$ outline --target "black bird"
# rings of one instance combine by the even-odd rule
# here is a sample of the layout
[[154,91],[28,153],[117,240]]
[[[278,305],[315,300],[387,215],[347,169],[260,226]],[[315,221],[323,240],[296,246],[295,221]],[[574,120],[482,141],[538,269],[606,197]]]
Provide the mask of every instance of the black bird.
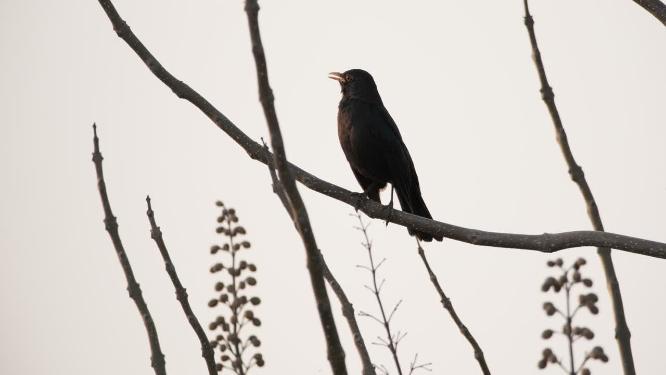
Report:
[[[417,174],[414,165],[396,124],[384,106],[373,78],[368,72],[360,69],[354,69],[341,73],[334,72],[329,74],[329,78],[336,80],[341,84],[342,99],[339,104],[338,119],[338,133],[341,146],[357,180],[368,197],[380,203],[379,191],[391,182],[392,188],[390,207],[393,201],[393,189],[395,189],[403,211],[428,218],[433,218],[422,198]],[[442,236],[433,237],[431,234],[409,229],[409,233],[424,241],[442,240]]]

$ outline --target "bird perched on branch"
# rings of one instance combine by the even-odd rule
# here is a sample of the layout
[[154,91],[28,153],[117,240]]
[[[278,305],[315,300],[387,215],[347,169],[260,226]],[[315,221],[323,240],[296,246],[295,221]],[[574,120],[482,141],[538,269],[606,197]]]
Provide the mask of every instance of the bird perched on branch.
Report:
[[[393,190],[395,189],[403,211],[431,219],[432,217],[422,197],[417,174],[414,165],[396,124],[384,106],[373,78],[368,72],[360,69],[353,69],[342,73],[334,72],[329,74],[329,78],[336,80],[341,84],[342,98],[339,104],[338,119],[338,134],[342,148],[356,178],[367,197],[380,203],[379,191],[389,183],[392,187],[389,208],[393,203]],[[442,236],[433,237],[431,234],[409,229],[409,233],[424,241],[442,240]]]

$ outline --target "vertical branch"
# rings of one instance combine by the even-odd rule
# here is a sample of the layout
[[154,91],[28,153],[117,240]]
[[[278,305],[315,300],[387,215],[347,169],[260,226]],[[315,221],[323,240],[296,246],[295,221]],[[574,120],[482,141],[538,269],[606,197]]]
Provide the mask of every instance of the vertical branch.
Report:
[[151,199],[147,195],[146,200],[148,209],[147,214],[151,228],[150,233],[152,238],[155,242],[165,263],[166,270],[175,288],[177,300],[179,301],[187,319],[199,339],[201,346],[202,354],[207,366],[209,375],[216,375],[217,373],[215,362],[213,357],[214,352],[199,321],[195,315],[188,301],[188,294],[179,279],[174,265],[171,259],[165,244],[160,227],[157,226],[151,204]]
[[229,231],[230,229],[229,241],[229,245],[232,259],[231,268],[232,285],[233,287],[231,291],[232,297],[232,302],[230,306],[232,311],[232,319],[230,319],[232,324],[232,334],[235,339],[230,343],[233,345],[233,349],[230,348],[231,352],[236,356],[236,361],[239,365],[235,367],[238,375],[245,375],[245,370],[243,360],[243,353],[242,353],[240,340],[237,339],[239,335],[240,325],[239,318],[241,305],[236,301],[239,301],[238,292],[238,286],[236,268],[237,270],[236,253],[232,229],[232,224],[231,215],[227,215],[226,220]]
[[128,284],[127,288],[130,297],[135,303],[144,323],[148,335],[151,351],[151,365],[154,369],[156,375],[166,375],[164,355],[161,350],[155,325],[146,303],[144,299],[139,285],[135,277],[119,235],[117,220],[112,211],[108,197],[102,166],[103,157],[99,148],[99,141],[96,131],[96,125],[93,123],[94,139],[94,150],[92,160],[94,162],[97,178],[97,183],[103,207],[105,217],[104,219],[105,227],[110,237],[123,270],[126,280]]
[[265,115],[270,135],[272,149],[274,150],[273,161],[288,200],[290,208],[290,214],[295,220],[295,224],[304,244],[307,258],[307,264],[321,322],[325,336],[329,362],[335,375],[347,375],[344,351],[341,344],[335,323],[323,275],[322,263],[320,259],[319,252],[304,203],[297,189],[286,155],[278,120],[273,102],[274,98],[268,79],[267,66],[259,28],[258,19],[259,6],[256,0],[247,0],[245,7],[247,15],[257,75],[259,90],[259,96]]
[[[604,231],[603,225],[596,202],[581,167],[576,162],[572,153],[565,130],[555,103],[553,91],[549,84],[535,35],[533,19],[529,11],[528,1],[524,0],[525,21],[532,48],[534,61],[536,66],[541,84],[541,90],[542,98],[548,109],[557,134],[557,139],[564,157],[568,166],[571,179],[577,184],[586,203],[588,215],[595,230]],[[612,303],[616,324],[615,335],[618,345],[625,375],[636,375],[630,341],[631,335],[625,316],[620,288],[611,255],[610,248],[606,247],[599,247],[597,251],[600,257],[607,282],[608,288]]]
[[[355,311],[353,306],[346,294],[330,270],[320,251],[320,258],[324,277],[340,302],[342,309],[342,313],[347,322],[353,337],[354,343],[361,359],[363,368],[362,375],[376,375],[375,368],[370,358],[366,345],[355,317]],[[269,166],[269,171],[272,182],[273,192],[278,196],[288,213],[291,213],[288,201],[286,196],[274,169]],[[264,142],[265,149],[267,147]]]
[[426,257],[423,249],[419,241],[417,239],[418,253],[421,258],[428,273],[431,281],[438,293],[443,307],[448,311],[460,331],[471,345],[474,351],[474,357],[478,362],[484,375],[490,375],[490,371],[486,362],[483,351],[467,327],[466,327],[457,314],[449,298],[443,290],[435,274],[432,270]]
[[566,307],[566,330],[565,330],[567,338],[569,350],[569,357],[570,361],[569,374],[571,375],[575,375],[575,368],[574,364],[575,362],[574,358],[573,345],[573,331],[572,324],[571,301],[571,289],[568,283],[565,285]]

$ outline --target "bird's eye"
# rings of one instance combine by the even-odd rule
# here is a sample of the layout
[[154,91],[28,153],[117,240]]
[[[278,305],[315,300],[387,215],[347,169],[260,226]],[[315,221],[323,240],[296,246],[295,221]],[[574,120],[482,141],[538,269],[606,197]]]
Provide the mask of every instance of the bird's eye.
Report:
[[345,76],[345,81],[349,82],[353,81],[353,76],[349,74]]

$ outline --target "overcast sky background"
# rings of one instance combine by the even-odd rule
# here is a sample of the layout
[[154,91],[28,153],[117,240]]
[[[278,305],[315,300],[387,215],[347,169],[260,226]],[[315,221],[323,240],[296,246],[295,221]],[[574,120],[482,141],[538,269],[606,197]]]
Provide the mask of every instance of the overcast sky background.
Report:
[[[116,35],[97,1],[1,1],[0,6],[0,251],[0,374],[151,374],[148,344],[142,322],[126,291],[124,277],[105,229],[91,156],[93,121],[98,123],[109,195],[128,255],[154,317],[170,374],[204,374],[199,344],[182,313],[149,232],[144,199],[149,192],[171,254],[198,317],[206,324],[216,315],[206,305],[216,280],[207,270],[215,261],[207,249],[221,238],[214,233],[217,198],[236,208],[254,249],[246,254],[259,265],[257,292],[264,302],[257,312],[264,324],[258,332],[267,366],[256,374],[330,374],[300,240],[270,187],[266,166],[254,161],[192,105],[175,97]],[[495,231],[538,233],[591,228],[579,190],[569,179],[539,87],[523,19],[522,1],[325,2],[295,1],[262,2],[260,21],[276,103],[290,161],[324,179],[352,190],[359,190],[339,145],[335,128],[339,85],[326,78],[327,72],[359,67],[371,72],[416,164],[426,202],[436,219],[462,226]],[[608,231],[666,242],[666,129],[666,28],[631,0],[546,1],[531,2],[541,49],[573,151],[586,172]],[[114,1],[121,15],[166,68],[200,92],[255,140],[268,135],[260,105],[242,1],[118,1]],[[431,263],[460,315],[479,342],[494,374],[532,374],[544,345],[540,331],[562,325],[542,312],[541,281],[550,274],[544,263],[553,257],[526,251],[477,247],[451,240],[425,246]],[[404,228],[375,221],[369,228],[378,259],[385,257],[385,302],[404,300],[394,320],[395,328],[409,332],[399,348],[405,365],[415,353],[432,364],[433,373],[480,374],[471,349],[441,306]],[[666,374],[664,357],[666,261],[614,251],[638,374]],[[301,187],[318,243],[357,310],[376,312],[375,303],[366,288],[368,274],[355,266],[367,262],[351,207]],[[611,362],[592,366],[594,374],[621,374],[609,300],[598,258],[592,247],[559,252],[568,262],[585,255],[602,313],[594,318],[582,312],[580,322],[594,329]],[[351,373],[359,373],[360,365],[347,328],[332,297]],[[373,320],[358,321],[368,344],[382,329]],[[392,370],[390,358],[382,347],[370,346],[372,358]],[[564,341],[548,343],[564,354]]]

